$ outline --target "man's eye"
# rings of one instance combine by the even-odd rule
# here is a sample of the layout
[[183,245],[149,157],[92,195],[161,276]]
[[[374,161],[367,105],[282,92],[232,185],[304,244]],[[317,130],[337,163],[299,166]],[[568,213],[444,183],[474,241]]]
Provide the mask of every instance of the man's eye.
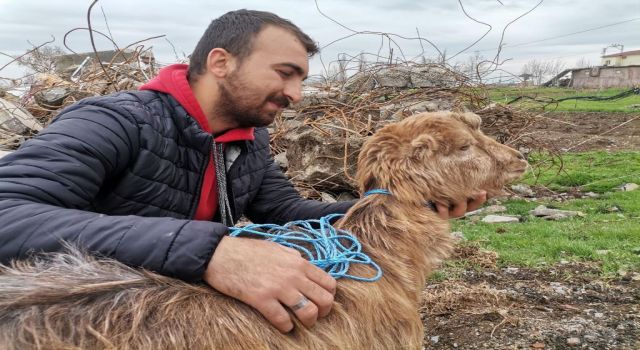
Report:
[[279,70],[278,73],[284,77],[291,77],[293,73],[292,72]]

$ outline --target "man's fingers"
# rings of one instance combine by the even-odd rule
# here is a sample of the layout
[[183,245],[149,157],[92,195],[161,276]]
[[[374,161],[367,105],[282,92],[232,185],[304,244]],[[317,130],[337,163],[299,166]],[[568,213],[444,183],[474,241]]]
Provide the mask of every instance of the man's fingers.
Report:
[[473,197],[468,200],[467,205],[467,211],[473,211],[478,209],[486,202],[487,198],[487,192],[485,191],[481,191]]
[[436,203],[436,206],[437,212],[441,219],[448,220],[449,218],[449,206],[440,203]]
[[305,273],[307,277],[325,290],[334,295],[336,291],[337,281],[326,272],[320,268],[316,266],[309,262],[305,270]]
[[467,211],[467,202],[461,202],[454,204],[452,208],[450,209],[449,216],[453,218],[457,218],[463,216]]
[[292,330],[294,325],[289,314],[283,306],[277,300],[273,299],[266,300],[262,300],[257,303],[250,304],[255,308],[272,324],[281,332],[286,333]]
[[312,327],[316,323],[318,316],[318,307],[304,295],[292,289],[288,292],[282,294],[280,301],[295,313],[296,317],[307,327]]
[[304,295],[314,303],[317,308],[318,317],[324,317],[328,315],[333,305],[334,298],[334,294],[328,291],[323,287],[310,280],[306,280],[299,282],[298,287],[302,294]]

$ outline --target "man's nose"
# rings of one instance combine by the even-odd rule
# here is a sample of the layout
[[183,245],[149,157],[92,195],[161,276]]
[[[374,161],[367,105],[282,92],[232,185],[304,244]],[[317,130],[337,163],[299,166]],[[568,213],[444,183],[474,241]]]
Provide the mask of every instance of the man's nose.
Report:
[[288,98],[291,103],[295,103],[300,101],[302,98],[302,82],[300,81],[291,81],[286,84],[284,91],[285,96]]

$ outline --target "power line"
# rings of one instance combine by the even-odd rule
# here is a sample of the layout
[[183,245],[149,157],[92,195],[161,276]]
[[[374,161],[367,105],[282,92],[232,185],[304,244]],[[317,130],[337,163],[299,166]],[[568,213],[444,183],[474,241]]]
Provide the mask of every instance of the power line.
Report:
[[[556,39],[570,36],[584,33],[601,29],[618,25],[634,21],[640,20],[640,17],[634,18],[626,20],[608,24],[579,31],[547,38],[537,40],[528,42],[509,45],[507,44],[503,45],[503,48],[509,48],[523,46],[532,44]],[[481,52],[490,51],[494,51],[497,49],[493,48],[494,49],[475,50]]]

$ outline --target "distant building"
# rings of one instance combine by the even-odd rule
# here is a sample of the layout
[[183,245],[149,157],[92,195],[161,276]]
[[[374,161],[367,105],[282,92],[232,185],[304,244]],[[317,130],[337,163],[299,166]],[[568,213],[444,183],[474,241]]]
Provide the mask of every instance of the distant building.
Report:
[[571,69],[571,77],[569,85],[574,88],[598,88],[621,87],[629,87],[640,86],[640,64],[636,65],[618,66],[603,66],[587,68]]
[[600,58],[602,58],[601,65],[604,66],[625,66],[640,65],[640,50],[630,51],[622,52],[614,54],[605,55]]

